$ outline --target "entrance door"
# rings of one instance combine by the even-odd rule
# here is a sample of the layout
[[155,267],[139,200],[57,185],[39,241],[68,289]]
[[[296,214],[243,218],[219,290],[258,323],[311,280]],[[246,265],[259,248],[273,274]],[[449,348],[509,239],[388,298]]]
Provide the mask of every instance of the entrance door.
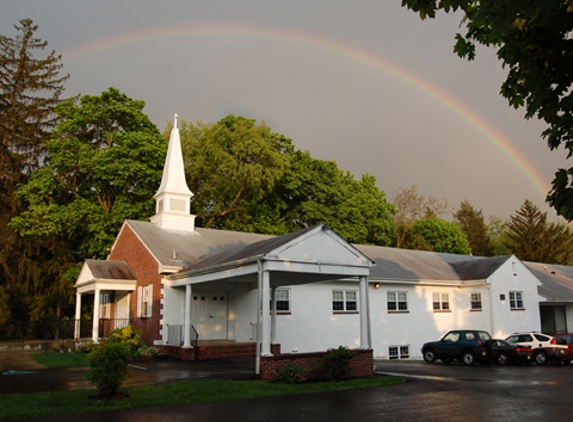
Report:
[[200,340],[227,340],[227,292],[216,292],[200,291],[198,292],[193,292],[191,311],[192,324],[194,325],[199,335]]

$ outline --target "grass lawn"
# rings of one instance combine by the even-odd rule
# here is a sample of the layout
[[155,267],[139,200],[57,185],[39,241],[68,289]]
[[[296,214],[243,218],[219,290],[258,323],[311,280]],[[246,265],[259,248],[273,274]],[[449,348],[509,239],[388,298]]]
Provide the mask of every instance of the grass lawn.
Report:
[[43,353],[34,353],[29,355],[39,363],[49,368],[58,367],[81,366],[88,366],[87,354],[83,353],[70,353],[62,352],[64,353],[54,352],[47,352]]
[[83,390],[0,395],[0,418],[15,418],[59,414],[70,414],[130,408],[137,408],[196,402],[227,401],[261,397],[318,392],[393,385],[405,383],[405,379],[399,377],[373,376],[372,377],[355,379],[343,382],[320,382],[295,385],[272,383],[257,381],[222,381],[218,380],[177,382],[169,384],[125,387],[119,391],[129,394],[131,398],[115,401],[103,401],[90,398],[98,390]]

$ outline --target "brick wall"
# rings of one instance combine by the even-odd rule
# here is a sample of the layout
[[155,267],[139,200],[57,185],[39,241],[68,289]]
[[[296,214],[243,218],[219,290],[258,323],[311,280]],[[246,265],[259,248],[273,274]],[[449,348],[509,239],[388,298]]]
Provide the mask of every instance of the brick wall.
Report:
[[[109,257],[110,260],[125,260],[134,272],[137,278],[137,286],[134,292],[130,292],[130,318],[136,330],[142,332],[142,339],[149,345],[153,345],[153,340],[161,340],[160,331],[160,316],[162,288],[162,278],[158,271],[158,263],[147,249],[135,234],[129,225],[125,224],[117,239],[116,243]],[[137,292],[137,287],[149,285],[153,284],[152,310],[151,317],[141,318],[137,318],[137,305],[138,301]]]
[[[288,364],[293,364],[301,366],[308,370],[310,379],[322,378],[323,374],[320,367],[322,358],[327,352],[317,352],[313,353],[303,353],[278,355],[267,357],[261,357],[260,366],[260,379],[264,381],[275,381],[277,376],[276,371],[281,367]],[[374,366],[373,359],[373,351],[370,349],[354,349],[355,355],[350,364],[353,377],[372,376]]]

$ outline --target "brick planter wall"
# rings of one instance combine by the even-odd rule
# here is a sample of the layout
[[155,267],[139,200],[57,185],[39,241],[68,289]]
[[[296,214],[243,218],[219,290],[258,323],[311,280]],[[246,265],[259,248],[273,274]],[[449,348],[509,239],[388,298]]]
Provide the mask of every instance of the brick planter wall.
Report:
[[[277,376],[276,371],[281,367],[287,364],[294,364],[306,368],[309,372],[309,379],[321,378],[323,375],[320,368],[322,357],[328,352],[316,352],[314,353],[303,353],[278,355],[267,357],[261,357],[260,366],[260,379],[269,382],[275,381]],[[372,349],[352,349],[356,354],[350,364],[353,377],[373,376],[373,353]]]

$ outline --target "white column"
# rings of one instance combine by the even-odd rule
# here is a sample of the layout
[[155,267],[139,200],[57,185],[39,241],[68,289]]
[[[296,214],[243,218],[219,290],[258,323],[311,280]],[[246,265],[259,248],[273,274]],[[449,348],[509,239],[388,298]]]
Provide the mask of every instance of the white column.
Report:
[[371,349],[370,340],[370,319],[369,310],[368,287],[368,282],[366,276],[362,276],[359,281],[360,303],[360,348],[365,349]]
[[94,292],[94,304],[93,313],[92,336],[92,340],[96,345],[99,341],[99,321],[100,315],[99,317],[100,307],[100,297],[101,291],[97,287]]
[[184,325],[184,341],[183,348],[192,348],[191,341],[192,324],[191,319],[191,311],[192,289],[192,285],[188,284],[185,290],[185,302]]
[[271,356],[270,346],[271,338],[271,326],[270,303],[270,273],[267,271],[263,271],[262,278],[262,308],[261,306],[262,314],[262,320],[261,331],[262,335],[261,350],[261,356]]
[[75,318],[74,335],[74,339],[78,339],[80,338],[81,328],[80,323],[81,325],[81,293],[77,292],[76,293],[76,299]]
[[257,292],[257,311],[256,340],[256,348],[255,371],[256,375],[260,375],[260,367],[261,345],[261,329],[262,319],[261,315],[262,311],[262,301],[263,269],[263,265],[260,260],[258,262]]
[[271,289],[272,296],[271,309],[271,344],[276,344],[277,340],[276,323],[277,325],[276,318],[277,313],[277,309],[276,286]]

